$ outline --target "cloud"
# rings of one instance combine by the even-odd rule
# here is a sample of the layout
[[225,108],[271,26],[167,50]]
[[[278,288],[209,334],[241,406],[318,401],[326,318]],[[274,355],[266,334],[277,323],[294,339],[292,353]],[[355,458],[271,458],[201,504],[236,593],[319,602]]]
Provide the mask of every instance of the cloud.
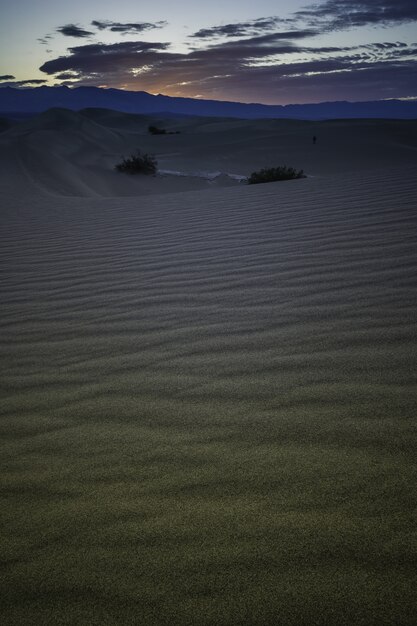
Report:
[[[416,62],[406,63],[400,65],[388,63],[372,64],[363,63],[352,69],[349,62],[339,63],[325,60],[317,63],[313,62],[277,68],[266,67],[254,72],[247,72],[245,78],[246,83],[245,90],[246,94],[253,99],[261,97],[264,102],[288,102],[288,94],[291,94],[291,102],[313,102],[335,100],[369,100],[403,96],[410,93],[410,79],[416,85],[417,71]],[[240,78],[229,77],[227,81],[229,93],[233,96],[239,94]],[[221,91],[226,85],[226,80],[224,85],[215,85]],[[269,83],[269,89],[265,89],[265,83]]]
[[123,23],[110,21],[106,20],[102,21],[97,20],[93,20],[90,24],[100,30],[109,30],[113,32],[125,34],[137,34],[146,31],[154,29],[158,29],[163,27],[167,25],[167,21],[160,21],[152,23],[145,22],[131,23]]
[[297,18],[305,21],[314,26],[321,24],[332,30],[340,30],[369,25],[388,25],[417,21],[417,4],[415,0],[326,0],[325,2],[312,4],[294,14]]
[[53,36],[49,34],[48,34],[43,37],[37,39],[38,42],[44,45],[48,45],[50,40],[54,37]]
[[228,64],[239,62],[243,63],[250,59],[268,57],[275,55],[298,52],[299,48],[292,40],[302,39],[316,36],[317,32],[311,29],[291,31],[284,31],[275,33],[271,33],[245,39],[241,39],[234,41],[227,41],[204,48],[193,49],[187,56],[187,60],[209,64],[210,60],[216,60],[220,63]]
[[404,48],[408,45],[402,42],[376,42],[378,43],[366,44],[363,47],[371,49],[375,49],[385,50],[389,49]]
[[[2,87],[6,86],[17,87],[21,87],[39,85],[45,84],[48,81],[45,79],[29,79],[25,80],[21,80],[17,81],[15,80],[11,81],[11,80],[4,84],[2,84]],[[15,77],[10,77],[13,78]]]
[[[49,75],[65,72],[74,72],[80,76],[80,80],[93,78],[101,83],[131,81],[133,76],[146,75],[148,77],[159,76],[170,83],[177,78],[183,81],[194,80],[198,75],[202,77],[237,72],[251,60],[261,61],[274,55],[291,54],[311,50],[310,48],[300,48],[294,43],[285,39],[289,37],[301,39],[315,35],[314,30],[289,32],[273,33],[236,41],[228,41],[202,49],[193,50],[187,53],[174,53],[169,51],[170,44],[159,42],[125,42],[113,44],[91,44],[69,48],[70,55],[47,61],[39,69]],[[330,48],[330,51],[339,51],[341,48]]]
[[[60,72],[72,71],[82,75],[99,74],[103,75],[118,72],[122,74],[135,68],[149,64],[157,59],[162,60],[168,56],[162,54],[168,47],[169,43],[135,41],[137,42],[125,42],[113,44],[91,44],[69,48],[70,55],[48,61],[41,66],[40,70],[50,75]],[[168,58],[176,56],[171,53]]]
[[19,86],[32,85],[40,85],[45,83],[48,81],[45,79],[29,79],[25,80],[18,81],[14,84],[18,84]]
[[350,46],[302,46],[302,39],[318,35],[314,29],[286,31],[221,43],[183,53],[170,52],[168,43],[128,42],[113,44],[91,44],[69,48],[70,55],[46,62],[40,69],[50,75],[56,74],[64,80],[71,79],[76,85],[94,85],[101,84],[135,90],[139,89],[168,95],[193,97],[197,94],[206,98],[267,102],[298,101],[321,101],[325,99],[367,99],[410,95],[410,85],[417,84],[417,48],[398,41]]
[[75,80],[79,78],[79,74],[71,72],[63,72],[63,73],[56,75],[56,77],[55,78],[59,80]]
[[90,31],[85,30],[85,29],[74,24],[68,24],[57,28],[57,32],[58,32],[68,37],[83,38],[92,36],[94,33]]
[[240,22],[217,26],[209,28],[201,29],[189,36],[192,38],[204,39],[222,37],[232,37],[253,36],[259,34],[260,32],[272,30],[282,23],[286,23],[288,21],[274,16],[272,17],[266,17],[244,22]]
[[[361,99],[406,96],[417,91],[417,46],[398,41],[383,41],[351,45],[312,45],[322,35],[333,31],[371,24],[387,25],[417,19],[417,3],[398,0],[394,3],[386,0],[326,0],[312,4],[284,19],[273,16],[202,29],[189,36],[196,45],[186,52],[174,53],[167,42],[126,41],[111,44],[97,43],[70,47],[67,55],[47,61],[40,69],[56,79],[74,85],[103,85],[180,96],[261,101],[269,103],[287,101],[318,101],[329,98],[333,88],[333,99],[357,97]],[[94,20],[91,24],[97,29],[126,34],[161,28],[166,22],[124,23]]]
[[0,81],[7,81],[14,80],[15,78],[15,76],[5,74],[7,75],[0,75]]
[[200,29],[189,37],[204,40],[222,37],[228,38],[254,36],[263,32],[271,31],[283,25],[297,27],[297,30],[311,28],[324,32],[331,30],[340,30],[369,25],[385,25],[417,21],[417,0],[326,0],[307,5],[304,9],[294,12],[293,17],[283,19],[275,16],[260,18],[243,22],[237,22]]

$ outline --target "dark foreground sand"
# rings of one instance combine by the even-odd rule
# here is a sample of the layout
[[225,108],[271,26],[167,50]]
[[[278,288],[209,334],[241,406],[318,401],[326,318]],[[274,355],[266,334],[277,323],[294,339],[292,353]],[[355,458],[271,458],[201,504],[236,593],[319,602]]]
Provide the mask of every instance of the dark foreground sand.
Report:
[[3,197],[1,216],[1,368],[2,578],[0,598],[3,624],[123,624],[234,625],[238,624],[412,626],[416,615],[416,383],[417,167],[399,163],[399,167],[272,184],[130,198]]

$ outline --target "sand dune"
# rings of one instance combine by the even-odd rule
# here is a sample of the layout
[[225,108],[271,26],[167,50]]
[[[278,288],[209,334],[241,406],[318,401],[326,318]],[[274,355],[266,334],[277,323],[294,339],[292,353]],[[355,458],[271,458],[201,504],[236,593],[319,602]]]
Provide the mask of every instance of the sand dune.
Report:
[[[114,118],[101,126],[91,115],[67,118],[67,131],[59,120],[59,143],[51,119],[3,132],[1,155],[9,169],[2,181],[3,189],[19,186],[9,198],[3,195],[1,216],[2,362],[2,509],[4,518],[2,612],[6,624],[154,624],[411,625],[415,622],[416,552],[413,517],[416,501],[415,434],[417,349],[415,277],[417,273],[415,125],[340,122],[306,127],[303,123],[193,121],[188,134],[152,138],[136,130],[145,149],[155,151],[166,169],[211,168],[221,155],[221,171],[242,172],[285,154],[292,165],[305,168],[312,178],[275,184],[199,190],[155,195],[157,190],[167,191],[159,179],[126,189],[133,194],[143,190],[154,195],[128,198],[63,197],[115,194],[118,185],[102,174],[126,139]],[[313,127],[320,140],[315,153],[309,142]],[[178,129],[183,120],[170,121]]]
[[[97,109],[88,109],[79,113],[62,109],[54,109],[16,125],[0,134],[0,189],[14,194],[88,197],[92,196],[117,197],[166,193],[240,184],[237,179],[263,167],[273,167],[286,164],[303,170],[310,176],[326,176],[335,173],[386,168],[417,161],[417,121],[349,120],[322,122],[308,122],[285,120],[260,120],[256,121],[204,118],[166,118],[126,114]],[[130,177],[114,171],[115,164],[137,149],[155,154],[162,172],[181,172],[181,176],[168,174],[151,177]],[[181,134],[151,137],[146,130],[151,123]],[[319,138],[316,146],[312,144],[313,134]],[[219,176],[214,179],[207,175],[219,171]]]

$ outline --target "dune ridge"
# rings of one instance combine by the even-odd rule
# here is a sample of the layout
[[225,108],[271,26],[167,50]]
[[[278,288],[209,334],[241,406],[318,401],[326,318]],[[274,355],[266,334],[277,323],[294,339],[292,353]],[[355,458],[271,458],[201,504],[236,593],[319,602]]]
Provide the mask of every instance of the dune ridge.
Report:
[[[310,122],[295,120],[246,120],[215,118],[166,118],[128,114],[93,109],[77,112],[61,109],[53,109],[15,125],[0,134],[0,189],[7,194],[33,196],[103,197],[140,196],[239,185],[241,177],[261,168],[286,165],[305,170],[306,175],[325,177],[333,174],[379,170],[416,162],[417,148],[417,121],[385,120],[335,120],[320,122]],[[127,176],[113,170],[117,162],[138,149],[156,155],[162,175],[154,177]],[[150,123],[180,134],[152,136],[147,132]],[[318,137],[317,146],[312,143],[313,135]]]

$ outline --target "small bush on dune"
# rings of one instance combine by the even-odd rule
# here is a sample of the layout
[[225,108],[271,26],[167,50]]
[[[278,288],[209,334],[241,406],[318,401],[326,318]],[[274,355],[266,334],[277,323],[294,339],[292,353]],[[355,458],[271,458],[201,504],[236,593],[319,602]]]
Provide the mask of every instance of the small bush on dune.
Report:
[[148,128],[148,132],[153,135],[163,135],[167,134],[167,131],[164,129],[156,127],[157,126],[150,125]]
[[275,168],[265,168],[259,171],[253,173],[249,176],[248,180],[248,184],[254,184],[271,182],[304,178],[305,176],[303,170],[298,171],[291,167],[283,166]]
[[148,128],[148,132],[153,135],[167,135],[180,134],[180,131],[168,131],[165,129],[150,125]]
[[138,150],[136,153],[127,158],[123,158],[123,160],[115,166],[115,170],[130,174],[155,174],[157,170],[157,161],[153,155],[143,154]]

